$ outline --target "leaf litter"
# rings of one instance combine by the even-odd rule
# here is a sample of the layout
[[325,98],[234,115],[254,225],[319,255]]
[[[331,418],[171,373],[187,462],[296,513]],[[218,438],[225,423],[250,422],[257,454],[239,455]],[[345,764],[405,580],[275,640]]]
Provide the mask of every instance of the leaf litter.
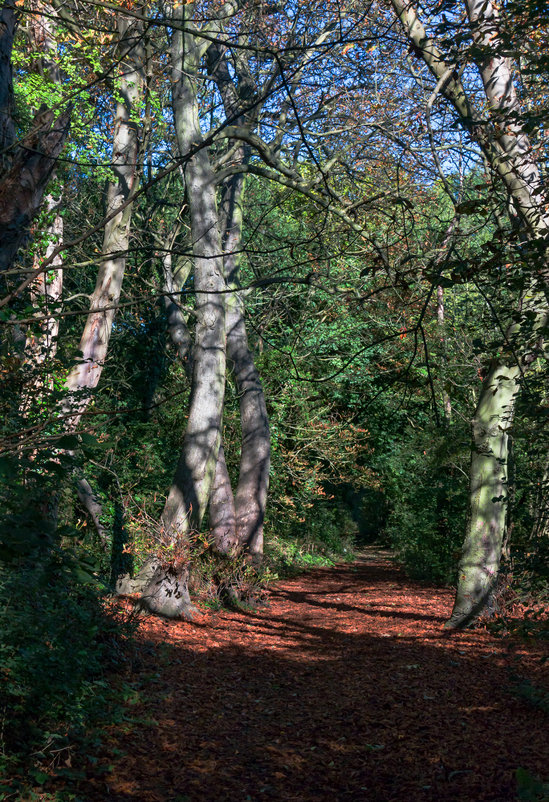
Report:
[[441,629],[454,601],[452,591],[411,582],[384,554],[368,553],[356,564],[318,570],[272,586],[267,607],[244,611],[204,611],[194,623],[145,618],[139,627],[138,659],[132,679],[140,689],[139,701],[132,705],[133,726],[112,725],[105,738],[102,762],[110,767],[100,779],[91,777],[81,788],[87,802],[201,802],[283,800],[287,802],[351,801],[394,802],[504,802],[517,799],[516,771],[547,780],[549,773],[549,731],[547,714],[515,692],[517,681],[548,689],[540,643],[514,638],[497,638],[483,627],[449,635]]

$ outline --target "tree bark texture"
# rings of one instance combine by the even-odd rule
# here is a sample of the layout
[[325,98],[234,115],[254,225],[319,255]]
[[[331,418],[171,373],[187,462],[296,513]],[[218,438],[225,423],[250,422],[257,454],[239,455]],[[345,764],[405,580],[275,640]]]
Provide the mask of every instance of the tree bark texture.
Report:
[[485,379],[472,423],[472,445],[468,520],[462,555],[459,566],[458,587],[452,615],[446,625],[447,629],[456,629],[467,625],[482,611],[489,601],[497,579],[505,530],[509,491],[508,484],[508,452],[509,432],[513,419],[516,401],[519,391],[520,368],[516,366],[510,367],[498,361],[492,365]]
[[[243,297],[238,288],[242,238],[244,174],[234,174],[222,183],[220,212],[225,280],[232,292],[226,296],[227,357],[229,367],[233,373],[240,402],[240,411],[242,442],[238,483],[234,501],[230,497],[230,482],[222,450],[215,483],[219,482],[219,497],[226,498],[229,509],[225,512],[218,503],[210,503],[210,523],[215,543],[233,543],[232,549],[246,547],[255,562],[260,562],[263,554],[263,528],[269,480],[270,460],[270,440],[268,416],[262,385],[247,338]],[[244,111],[257,90],[244,58],[235,55],[238,85],[232,80],[224,51],[214,44],[208,51],[208,68],[220,91],[227,117],[235,120],[251,132],[257,124],[257,109]],[[247,164],[251,150],[248,145],[242,144],[234,150],[233,164]],[[234,524],[234,532],[229,535],[228,527]]]
[[[174,31],[172,45],[173,102],[175,125],[180,155],[185,161],[185,175],[189,204],[196,298],[196,319],[193,376],[188,422],[181,455],[162,515],[162,521],[168,543],[180,537],[185,539],[189,532],[198,527],[203,517],[211,488],[220,441],[225,382],[225,316],[223,295],[225,288],[214,177],[206,147],[199,148],[202,140],[199,122],[197,93],[199,86],[199,53],[196,38],[187,32]],[[175,8],[183,24],[192,12],[192,5]]]
[[451,422],[452,414],[452,406],[451,399],[446,387],[446,368],[447,364],[446,345],[445,320],[444,305],[444,292],[443,287],[439,285],[437,288],[437,318],[440,340],[440,344],[441,356],[440,354],[441,366],[439,371],[442,388],[443,412],[444,421],[447,426]]
[[[215,179],[206,147],[200,147],[202,136],[199,123],[198,104],[200,50],[196,37],[187,30],[174,29],[172,36],[172,73],[174,121],[180,156],[183,160],[190,215],[196,302],[196,320],[193,374],[188,421],[180,457],[161,518],[163,552],[168,564],[161,566],[143,592],[143,603],[153,612],[170,617],[180,616],[192,617],[194,609],[188,595],[188,575],[191,549],[190,536],[199,526],[203,518],[212,487],[221,437],[226,368],[224,291],[225,287],[216,197]],[[174,13],[183,28],[191,19],[194,6],[174,6]]]
[[40,209],[45,190],[55,168],[57,159],[63,147],[69,129],[70,117],[70,108],[55,118],[53,111],[41,110],[36,116],[31,131],[14,150],[9,169],[0,182],[0,272],[9,269],[15,260],[18,251],[27,236],[30,224]]
[[513,345],[515,367],[499,360],[495,361],[485,381],[473,422],[473,440],[470,483],[470,508],[454,608],[447,627],[453,629],[466,625],[478,615],[488,601],[497,576],[505,529],[505,513],[508,501],[507,482],[508,431],[512,421],[519,387],[518,381],[521,368],[525,370],[542,348],[543,335],[547,325],[548,307],[546,293],[549,282],[546,264],[549,216],[539,168],[527,133],[521,120],[521,109],[513,78],[512,66],[502,41],[498,8],[491,0],[464,0],[477,53],[477,66],[482,80],[489,118],[485,123],[464,90],[455,64],[450,63],[427,33],[412,3],[407,0],[391,0],[391,4],[416,54],[422,58],[437,81],[437,88],[445,99],[451,103],[462,126],[482,151],[490,167],[500,178],[507,191],[512,214],[516,215],[524,242],[541,244],[545,257],[538,268],[532,270],[528,289],[520,301],[521,320],[509,328],[506,339]]
[[[91,400],[91,394],[97,385],[103,369],[123,280],[130,234],[132,207],[131,202],[109,219],[105,225],[102,250],[102,259],[90,304],[91,310],[88,315],[79,346],[82,356],[70,372],[66,381],[67,395],[64,405],[64,414],[70,414],[70,425],[74,428]],[[115,114],[112,157],[114,178],[108,183],[106,210],[108,217],[131,198],[138,179],[138,167],[137,163],[139,146],[138,125],[134,120],[143,94],[144,78],[144,53],[141,24],[119,15],[118,25],[120,58],[117,105]]]
[[238,271],[239,267],[242,229],[242,199],[244,179],[243,175],[234,175],[223,185],[222,212],[224,223],[224,266],[227,282],[232,291],[227,297],[227,355],[239,398],[242,441],[238,484],[235,496],[236,528],[236,542],[246,546],[254,561],[260,562],[263,552],[263,526],[268,490],[270,463],[270,439],[268,415],[262,385],[247,338],[243,298],[238,289]]
[[168,333],[186,373],[188,379],[192,382],[193,364],[193,346],[185,315],[181,307],[181,290],[188,278],[192,268],[192,263],[190,259],[183,259],[178,262],[175,272],[172,267],[173,257],[171,250],[167,249],[162,256],[163,286],[164,295],[163,299],[165,308]]
[[481,149],[491,167],[503,182],[527,233],[531,237],[547,236],[549,229],[549,214],[541,196],[535,192],[542,185],[539,167],[533,156],[530,140],[520,121],[520,109],[509,59],[503,55],[505,49],[500,36],[498,14],[491,0],[465,0],[475,42],[485,54],[478,64],[490,113],[489,124],[482,122],[482,115],[475,107],[464,88],[455,65],[446,58],[433,39],[429,37],[412,3],[407,0],[389,0],[415,53],[421,57],[437,81],[440,93],[453,107],[463,128]]

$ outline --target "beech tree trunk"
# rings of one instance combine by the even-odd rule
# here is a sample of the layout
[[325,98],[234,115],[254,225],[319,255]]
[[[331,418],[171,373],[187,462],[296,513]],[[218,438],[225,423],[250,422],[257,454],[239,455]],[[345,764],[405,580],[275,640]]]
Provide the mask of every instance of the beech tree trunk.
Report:
[[240,405],[240,415],[242,439],[239,475],[235,498],[236,543],[246,547],[255,562],[260,562],[263,554],[263,526],[268,490],[270,463],[270,438],[268,416],[262,385],[247,338],[243,298],[238,289],[239,252],[241,247],[243,176],[237,175],[230,178],[223,187],[224,247],[224,266],[227,282],[233,291],[227,297],[227,354],[230,368],[233,372]]
[[188,379],[192,382],[193,364],[192,341],[186,319],[181,307],[181,290],[189,275],[192,267],[191,259],[179,262],[174,273],[172,265],[173,259],[171,250],[167,249],[162,257],[164,303],[166,314],[168,333],[186,373]]
[[[240,253],[242,246],[242,203],[244,187],[244,174],[237,173],[225,179],[222,185],[220,213],[224,259],[224,272],[228,286],[232,291],[226,298],[227,355],[229,367],[233,374],[240,401],[241,439],[241,453],[238,483],[233,503],[230,491],[230,481],[222,451],[215,478],[219,485],[219,498],[225,498],[230,509],[224,511],[219,503],[210,504],[210,523],[215,542],[224,545],[231,542],[231,549],[247,548],[254,562],[260,562],[263,554],[263,526],[268,489],[270,462],[270,441],[268,417],[262,386],[247,339],[244,303],[239,288]],[[238,125],[251,132],[256,127],[258,109],[249,109],[249,101],[256,89],[246,60],[236,56],[237,81],[233,81],[223,48],[213,44],[208,51],[208,68],[220,92],[227,117],[236,119]],[[241,143],[235,150],[232,159],[235,165],[249,163],[250,147]],[[234,531],[228,531],[234,524]]]
[[185,179],[189,201],[196,298],[196,320],[193,375],[188,422],[181,454],[161,518],[164,560],[143,591],[142,602],[151,611],[167,617],[192,617],[194,610],[188,591],[188,580],[192,532],[197,530],[203,518],[212,486],[220,444],[225,384],[225,307],[223,294],[225,287],[214,175],[206,147],[199,148],[202,138],[199,122],[198,103],[200,48],[196,37],[182,28],[191,21],[194,5],[174,6],[174,13],[181,26],[172,33],[172,68],[174,120],[180,155],[184,161]]
[[240,544],[237,535],[237,528],[235,502],[225,457],[223,442],[219,449],[212,491],[209,502],[209,517],[212,540],[218,553],[229,555],[238,550]]
[[483,382],[483,386],[472,423],[472,446],[470,476],[469,509],[465,540],[459,567],[458,586],[453,611],[445,628],[452,629],[466,626],[481,612],[489,602],[497,580],[505,531],[509,495],[508,472],[509,430],[512,424],[519,387],[520,370],[518,366],[508,366],[500,362],[495,362]]
[[437,288],[437,318],[439,331],[441,352],[440,356],[441,364],[439,371],[442,388],[443,412],[444,421],[446,425],[450,424],[452,416],[452,406],[451,399],[446,387],[446,369],[447,365],[446,342],[445,324],[444,303],[444,292],[443,287],[439,285]]

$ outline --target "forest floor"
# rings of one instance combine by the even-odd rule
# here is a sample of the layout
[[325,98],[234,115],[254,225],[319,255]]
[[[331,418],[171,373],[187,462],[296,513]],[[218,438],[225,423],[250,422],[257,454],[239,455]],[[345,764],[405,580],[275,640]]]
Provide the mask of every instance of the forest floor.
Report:
[[[132,724],[117,723],[107,731],[103,746],[104,774],[79,786],[82,798],[91,802],[243,802],[280,801],[286,802],[363,801],[501,802],[517,799],[516,768],[549,780],[549,720],[547,714],[519,694],[517,687],[548,687],[540,644],[528,639],[498,638],[482,628],[449,635],[440,628],[452,609],[452,591],[409,581],[384,552],[369,551],[357,562],[319,570],[274,584],[266,607],[242,612],[205,611],[194,624],[145,618],[139,627],[135,684],[142,689],[131,705]],[[523,800],[545,798],[523,790]]]

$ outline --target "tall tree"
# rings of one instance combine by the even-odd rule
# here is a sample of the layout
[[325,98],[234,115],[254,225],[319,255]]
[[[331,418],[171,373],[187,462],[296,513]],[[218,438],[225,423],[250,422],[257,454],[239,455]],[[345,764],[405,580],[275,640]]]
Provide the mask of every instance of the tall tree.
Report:
[[15,9],[15,3],[8,0],[2,7],[0,21],[0,130],[0,150],[3,170],[0,185],[0,271],[5,271],[13,264],[18,252],[28,233],[30,224],[40,209],[46,188],[54,170],[68,133],[71,112],[70,107],[56,117],[55,112],[44,107],[38,110],[32,122],[30,130],[18,142],[14,117],[15,108],[13,86],[12,50],[18,20]]
[[499,178],[506,190],[511,214],[533,260],[527,288],[521,299],[515,320],[506,332],[504,349],[509,353],[502,358],[494,358],[489,366],[472,424],[472,446],[469,513],[463,552],[459,567],[458,586],[453,612],[446,626],[451,629],[465,626],[484,609],[494,589],[498,574],[505,528],[508,499],[508,439],[520,386],[520,379],[542,347],[548,312],[546,297],[546,253],[549,224],[545,194],[538,163],[527,132],[527,124],[517,94],[512,65],[503,40],[501,18],[497,6],[489,0],[464,0],[472,37],[470,58],[478,69],[485,94],[485,109],[480,108],[475,104],[460,77],[462,65],[450,54],[445,55],[433,38],[429,36],[413,3],[406,0],[391,0],[392,6],[416,55],[422,59],[436,80],[435,91],[451,104],[463,129],[482,152],[493,174]]

